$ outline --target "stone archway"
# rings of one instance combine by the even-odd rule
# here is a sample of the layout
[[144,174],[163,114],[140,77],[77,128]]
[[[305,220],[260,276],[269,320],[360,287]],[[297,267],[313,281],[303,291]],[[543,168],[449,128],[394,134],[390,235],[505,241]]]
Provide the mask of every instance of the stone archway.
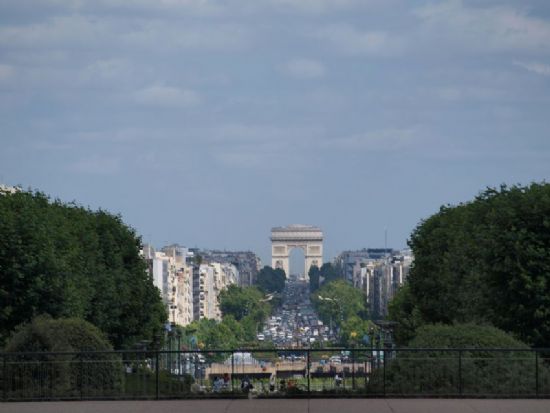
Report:
[[283,269],[286,275],[289,276],[289,255],[291,250],[295,248],[299,248],[303,250],[305,258],[305,263],[304,274],[307,280],[309,269],[314,265],[320,268],[323,262],[323,233],[321,229],[317,227],[305,225],[290,225],[286,227],[274,227],[271,231],[272,253],[272,267]]

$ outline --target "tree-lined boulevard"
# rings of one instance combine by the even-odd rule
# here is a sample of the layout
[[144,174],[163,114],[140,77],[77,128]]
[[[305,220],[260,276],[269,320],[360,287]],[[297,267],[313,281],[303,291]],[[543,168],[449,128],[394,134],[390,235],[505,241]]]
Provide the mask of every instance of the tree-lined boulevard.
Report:
[[[234,394],[242,392],[236,382],[247,378],[258,387],[251,393],[268,397],[320,394],[343,395],[457,395],[543,397],[550,395],[548,312],[550,308],[550,185],[545,183],[486,190],[469,203],[446,207],[417,225],[409,242],[416,258],[408,279],[389,306],[389,320],[373,320],[368,305],[369,296],[344,278],[340,268],[330,263],[310,268],[309,284],[265,265],[253,286],[229,285],[217,297],[222,319],[200,318],[185,326],[173,325],[166,329],[167,316],[160,296],[139,253],[140,237],[117,216],[51,200],[45,194],[19,191],[0,194],[0,320],[0,338],[5,345],[1,372],[3,400],[23,400],[27,398],[85,398],[89,396],[169,397],[214,395],[221,376],[229,378],[221,389]],[[44,352],[65,353],[63,362]],[[103,352],[105,359],[96,357],[94,351]],[[236,370],[236,356],[242,371]],[[333,345],[346,348],[332,351]]]

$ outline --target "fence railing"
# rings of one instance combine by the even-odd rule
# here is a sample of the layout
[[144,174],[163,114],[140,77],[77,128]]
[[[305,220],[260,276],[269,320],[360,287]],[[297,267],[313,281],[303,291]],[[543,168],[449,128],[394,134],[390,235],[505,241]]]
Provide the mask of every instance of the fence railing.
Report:
[[443,349],[332,348],[328,349],[261,349],[190,351],[132,351],[57,353],[0,353],[0,401],[27,400],[78,399],[149,399],[203,397],[244,397],[251,393],[258,397],[482,397],[550,397],[550,349],[481,349],[477,348]]

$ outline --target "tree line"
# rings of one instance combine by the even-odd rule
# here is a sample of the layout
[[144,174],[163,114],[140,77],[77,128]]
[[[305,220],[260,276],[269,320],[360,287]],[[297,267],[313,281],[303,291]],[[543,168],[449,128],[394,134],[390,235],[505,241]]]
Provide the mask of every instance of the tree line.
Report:
[[75,318],[88,321],[102,331],[115,348],[126,348],[141,340],[153,340],[155,335],[161,332],[166,318],[166,314],[159,292],[146,272],[146,266],[139,254],[141,241],[133,229],[124,224],[120,216],[113,215],[103,210],[95,211],[70,203],[50,199],[42,193],[29,191],[10,194],[0,194],[0,344],[4,344],[17,327],[41,315],[48,315],[54,318]]
[[399,291],[389,307],[390,318],[398,322],[396,337],[400,344],[405,344],[412,340],[423,325],[439,323],[447,325],[470,323],[494,326],[509,333],[516,338],[532,346],[547,347],[550,342],[550,245],[550,185],[545,183],[534,183],[528,186],[489,188],[477,196],[473,201],[453,206],[447,205],[440,208],[439,212],[420,223],[412,233],[409,243],[415,258],[406,286]]

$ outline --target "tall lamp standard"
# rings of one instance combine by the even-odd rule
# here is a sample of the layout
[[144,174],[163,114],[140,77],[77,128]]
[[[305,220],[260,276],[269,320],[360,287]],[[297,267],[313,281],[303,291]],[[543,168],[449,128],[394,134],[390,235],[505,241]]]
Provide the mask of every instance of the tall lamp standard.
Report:
[[[337,307],[339,312],[340,318],[340,322],[343,321],[343,310],[340,301],[336,299],[328,297],[324,297],[320,295],[317,295],[318,299],[322,301],[328,301],[334,303]],[[330,328],[332,331],[332,313],[330,316]]]
[[178,346],[177,349],[177,365],[178,375],[182,376],[181,375],[181,331],[177,329],[176,334]]
[[370,341],[371,345],[371,350],[370,367],[370,371],[371,375],[373,371],[374,359],[374,341],[375,335],[374,337],[375,331],[375,330],[373,326],[371,326],[369,330]]

